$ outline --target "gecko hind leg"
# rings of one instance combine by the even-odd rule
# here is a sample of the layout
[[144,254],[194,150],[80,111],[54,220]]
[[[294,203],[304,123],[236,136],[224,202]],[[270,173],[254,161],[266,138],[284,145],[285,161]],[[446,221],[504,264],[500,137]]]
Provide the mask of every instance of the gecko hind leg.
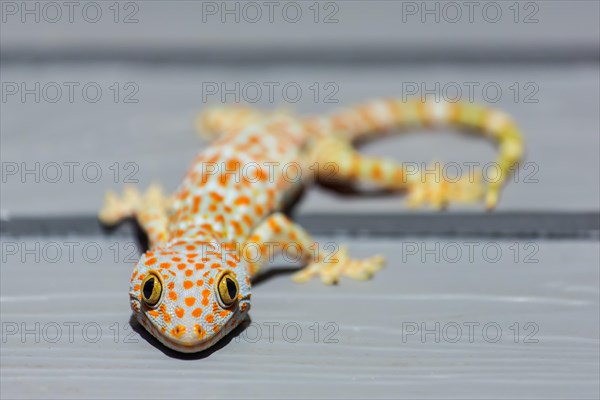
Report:
[[341,277],[344,276],[357,280],[366,280],[371,278],[378,271],[383,268],[385,261],[384,257],[380,255],[373,256],[366,259],[359,260],[350,258],[348,254],[347,246],[341,246],[334,259],[327,261],[324,259],[313,261],[292,276],[293,280],[298,283],[303,283],[318,275],[325,284],[334,284],[338,283]]
[[[385,189],[405,189],[408,193],[408,207],[416,207],[428,204],[437,209],[443,209],[451,202],[466,203],[471,203],[483,200],[485,192],[480,173],[471,174],[454,179],[448,179],[443,172],[443,166],[439,163],[434,163],[424,171],[419,171],[408,167],[399,162],[385,158],[365,156],[353,148],[349,142],[336,138],[329,138],[321,141],[316,147],[314,156],[322,170],[318,172],[329,179],[369,183]],[[332,174],[331,164],[335,165]],[[495,203],[487,206],[494,207]]]
[[[351,259],[348,255],[347,246],[342,246],[336,253],[326,256],[319,251],[315,251],[315,242],[304,229],[290,220],[284,215],[280,213],[274,213],[263,222],[252,234],[244,246],[246,249],[249,242],[255,244],[264,251],[259,258],[249,263],[249,271],[251,276],[255,276],[262,268],[269,257],[266,257],[266,243],[277,243],[282,245],[282,251],[288,251],[292,246],[300,251],[303,258],[309,264],[293,275],[292,279],[297,283],[305,282],[318,275],[325,284],[336,284],[342,276],[358,280],[366,280],[383,267],[385,259],[381,256],[375,256],[362,260]],[[255,258],[244,255],[246,260]]]

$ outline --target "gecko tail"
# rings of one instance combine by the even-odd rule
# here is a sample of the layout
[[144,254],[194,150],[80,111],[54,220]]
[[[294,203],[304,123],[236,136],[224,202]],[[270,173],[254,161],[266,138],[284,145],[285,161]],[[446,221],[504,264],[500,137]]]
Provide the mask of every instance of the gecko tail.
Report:
[[205,139],[212,139],[224,133],[231,132],[238,132],[246,127],[263,121],[268,118],[274,117],[280,115],[291,115],[291,110],[283,108],[268,112],[264,112],[248,106],[239,105],[233,106],[217,106],[209,107],[197,115],[195,122],[195,127],[198,134]]
[[496,160],[497,178],[487,183],[484,197],[487,210],[494,209],[498,201],[500,191],[513,170],[524,154],[524,146],[522,136],[516,124],[509,115],[500,110],[476,104],[461,102],[441,102],[405,101],[394,99],[386,99],[364,103],[356,107],[345,109],[328,116],[304,119],[305,128],[314,135],[319,136],[335,135],[351,142],[377,136],[392,129],[405,128],[416,128],[446,126],[477,133],[495,142],[498,147],[498,155]]

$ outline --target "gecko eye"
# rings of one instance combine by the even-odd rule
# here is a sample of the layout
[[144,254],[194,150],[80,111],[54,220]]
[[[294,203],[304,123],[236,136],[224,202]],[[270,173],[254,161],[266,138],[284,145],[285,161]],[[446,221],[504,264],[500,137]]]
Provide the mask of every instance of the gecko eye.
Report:
[[142,298],[145,304],[151,307],[156,305],[160,299],[162,292],[162,280],[159,275],[153,271],[149,271],[147,275],[144,279],[141,286]]
[[237,300],[239,289],[239,287],[234,275],[231,271],[224,271],[221,275],[217,280],[216,289],[220,305],[226,308],[231,306]]

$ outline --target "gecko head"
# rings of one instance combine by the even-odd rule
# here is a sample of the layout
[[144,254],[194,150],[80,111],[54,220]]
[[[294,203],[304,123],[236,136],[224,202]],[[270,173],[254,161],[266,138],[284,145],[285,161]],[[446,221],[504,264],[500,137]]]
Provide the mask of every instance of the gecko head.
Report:
[[177,351],[190,353],[204,350],[212,346],[236,327],[245,319],[250,308],[250,282],[243,264],[226,253],[222,256],[215,251],[206,251],[189,244],[187,249],[155,249],[144,254],[136,266],[131,279],[130,292],[131,307],[138,321],[155,337],[166,346]]

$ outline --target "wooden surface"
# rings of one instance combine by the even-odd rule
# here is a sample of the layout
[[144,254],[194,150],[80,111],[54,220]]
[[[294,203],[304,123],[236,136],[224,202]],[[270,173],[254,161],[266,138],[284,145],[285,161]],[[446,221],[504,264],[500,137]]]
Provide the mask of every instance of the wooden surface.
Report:
[[[25,240],[23,245],[33,249],[36,242],[43,248],[52,243],[64,249],[66,241],[78,242],[73,260],[64,255],[54,263],[36,262],[32,256],[22,263],[19,255],[9,257],[2,267],[1,308],[4,331],[16,324],[20,332],[7,336],[2,349],[1,398],[394,398],[598,398],[599,250],[598,241],[565,241],[517,242],[521,251],[515,260],[514,241],[473,241],[474,255],[470,261],[464,240],[446,241],[407,239],[402,241],[361,239],[349,241],[330,237],[318,238],[323,242],[347,242],[356,257],[380,252],[388,257],[388,266],[369,282],[342,281],[339,286],[328,287],[315,280],[304,285],[294,284],[285,272],[286,260],[274,263],[278,272],[254,285],[250,327],[214,353],[183,357],[172,353],[140,331],[131,331],[127,292],[131,266],[124,249],[128,242],[97,238],[55,237]],[[438,322],[439,343],[431,332],[422,339],[420,333],[411,334],[416,326],[435,331]],[[80,251],[85,245],[103,250],[99,257],[89,253],[87,262]],[[21,328],[37,331],[41,341],[36,344],[34,332],[21,338]],[[435,248],[438,244],[440,261],[423,250]],[[70,343],[67,323],[77,323]],[[457,260],[452,248],[462,248],[466,252]],[[62,336],[56,340],[56,324],[61,327]],[[515,322],[521,327],[515,344]],[[315,340],[314,325],[319,325],[319,338]],[[496,326],[503,332],[496,342]],[[503,254],[498,257],[492,252],[499,248]],[[115,248],[122,249],[114,262]],[[472,342],[467,327],[473,326]],[[485,257],[483,247],[491,249]],[[457,336],[457,324],[463,331]]]
[[[17,164],[18,172],[7,176],[0,197],[5,213],[16,215],[40,215],[74,213],[95,213],[101,204],[104,192],[109,188],[120,190],[129,176],[145,189],[151,182],[159,182],[169,191],[174,190],[197,152],[207,144],[194,133],[193,122],[198,112],[209,105],[221,104],[220,95],[203,97],[203,83],[217,82],[232,87],[255,83],[297,84],[304,92],[297,103],[286,102],[280,90],[270,105],[266,88],[258,106],[268,109],[280,106],[302,113],[324,113],[375,97],[409,95],[408,83],[423,83],[429,88],[458,84],[464,90],[463,98],[468,101],[467,83],[479,84],[474,100],[506,110],[518,121],[524,135],[527,154],[524,167],[505,189],[498,210],[511,211],[599,211],[600,201],[599,121],[598,117],[600,85],[598,64],[522,65],[480,65],[364,66],[290,66],[254,67],[148,66],[144,64],[65,64],[33,66],[14,64],[3,68],[3,79],[10,82],[25,82],[30,88],[37,82],[94,82],[104,89],[104,96],[96,103],[86,102],[80,92],[73,103],[68,102],[66,90],[62,101],[35,103],[31,95],[22,103],[19,96],[11,96],[2,107],[2,160]],[[410,162],[422,167],[433,161],[455,163],[463,176],[469,174],[468,162],[483,167],[495,160],[495,148],[487,140],[443,131],[439,134],[418,133],[393,136],[364,146],[366,154],[387,156],[404,163]],[[296,212],[406,212],[404,201],[399,196],[346,196],[323,188],[310,188]],[[140,90],[135,96],[139,103],[115,103],[109,86],[133,81]],[[332,81],[340,91],[331,98],[338,103],[325,103],[325,91],[321,91],[316,102],[310,88],[316,82],[321,87]],[[488,83],[498,84],[503,94],[496,103],[486,102],[481,90]],[[524,85],[532,81],[540,90],[530,98],[538,103],[527,103]],[[44,169],[51,179],[55,177],[54,162],[60,166],[61,177],[54,182],[44,178]],[[78,163],[69,182],[68,162]],[[521,87],[517,100],[511,87],[516,81]],[[23,172],[37,168],[39,177]],[[451,210],[470,210],[474,208],[454,206]],[[85,165],[93,166],[84,177]],[[96,170],[103,174],[94,182]]]
[[63,6],[63,17],[52,23],[45,21],[54,17],[53,10],[40,15],[40,23],[33,23],[35,15],[26,16],[24,24],[18,7],[16,14],[7,15],[0,41],[2,54],[7,57],[28,60],[39,58],[60,61],[85,58],[95,60],[117,54],[120,58],[153,61],[181,61],[236,62],[250,59],[257,62],[265,59],[302,62],[319,62],[342,59],[347,61],[396,60],[411,62],[418,60],[504,60],[515,58],[526,60],[544,60],[597,59],[599,27],[597,17],[600,9],[597,1],[578,0],[526,1],[528,0],[471,3],[471,9],[464,3],[445,0],[427,5],[421,2],[399,1],[323,1],[318,8],[311,1],[277,1],[272,13],[266,6],[249,7],[240,2],[227,4],[221,1],[203,2],[154,0],[132,2],[138,7],[126,6],[127,2],[122,2],[115,24],[114,3],[100,4],[101,17],[95,18],[96,6],[88,10],[89,19],[98,19],[94,23],[86,22],[82,11],[88,1],[81,1],[71,21],[67,19],[67,9]]
[[[500,212],[596,213],[600,210],[599,37],[598,1],[521,1],[519,19],[514,23],[514,1],[499,2],[504,17],[497,23],[485,22],[479,12],[472,23],[464,19],[454,23],[410,16],[403,22],[403,7],[423,2],[337,1],[336,24],[313,23],[308,2],[301,2],[306,17],[299,22],[222,23],[217,17],[202,21],[203,1],[137,1],[136,24],[114,23],[109,2],[102,2],[104,19],[90,24],[76,14],[74,22],[22,22],[19,16],[2,14],[0,45],[2,96],[0,107],[0,155],[1,161],[0,222],[13,216],[34,217],[94,215],[107,188],[121,189],[129,177],[143,188],[156,181],[173,191],[197,152],[207,144],[194,134],[193,119],[204,107],[221,104],[220,96],[203,97],[203,85],[294,84],[304,91],[297,102],[288,101],[279,89],[271,103],[265,91],[256,105],[263,108],[284,107],[299,113],[321,113],[376,97],[408,95],[407,85],[444,88],[458,85],[468,101],[468,85],[476,85],[474,100],[506,110],[515,118],[525,135],[527,164],[501,195]],[[0,318],[3,326],[0,347],[0,398],[515,398],[599,399],[600,243],[597,236],[581,240],[486,239],[460,236],[443,240],[416,238],[320,237],[321,242],[349,243],[352,256],[387,255],[389,266],[368,283],[345,280],[331,288],[314,281],[302,286],[290,282],[289,265],[280,259],[255,285],[250,323],[209,354],[182,357],[161,347],[131,320],[127,296],[129,277],[140,248],[133,237],[90,235],[51,236],[41,231],[39,236],[0,237]],[[487,141],[444,132],[390,137],[364,146],[365,153],[388,156],[403,162],[491,162],[496,151]],[[372,194],[361,197],[314,186],[295,209],[299,215],[342,215],[407,212],[400,196]],[[65,91],[58,102],[8,94],[6,84],[36,86],[57,83]],[[91,82],[104,92],[97,103],[83,99],[81,88]],[[499,86],[503,93],[497,101],[482,96],[483,85]],[[94,169],[82,174],[86,164],[95,164],[103,175],[94,182]],[[78,84],[72,103],[63,83]],[[128,83],[133,85],[135,103],[125,103]],[[481,208],[452,207],[449,211],[481,212]],[[522,22],[536,6],[535,23]],[[62,177],[55,182],[51,179],[58,163]],[[66,163],[76,163],[72,180]],[[434,330],[424,336],[414,328]],[[114,83],[120,90],[115,102]],[[495,342],[497,327],[503,332]],[[303,335],[294,341],[297,328]]]

